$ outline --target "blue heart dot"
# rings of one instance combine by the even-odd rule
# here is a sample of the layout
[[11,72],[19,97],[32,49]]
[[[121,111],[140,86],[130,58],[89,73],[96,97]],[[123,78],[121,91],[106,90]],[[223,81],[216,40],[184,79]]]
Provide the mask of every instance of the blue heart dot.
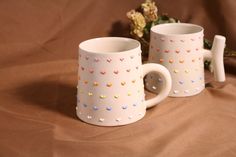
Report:
[[106,110],[111,111],[112,109],[112,107],[107,107]]
[[93,107],[94,110],[98,110],[98,107],[96,106]]

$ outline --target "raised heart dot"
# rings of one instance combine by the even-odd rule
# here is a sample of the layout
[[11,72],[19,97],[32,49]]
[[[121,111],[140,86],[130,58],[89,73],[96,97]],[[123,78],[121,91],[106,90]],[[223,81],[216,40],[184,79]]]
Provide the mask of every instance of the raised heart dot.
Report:
[[105,99],[107,97],[104,95],[100,95],[100,97],[99,95],[100,99]]
[[137,65],[136,67],[137,71],[139,68]]
[[119,122],[121,121],[121,118],[117,118],[116,121]]
[[106,107],[106,110],[111,111],[112,109],[112,107],[108,106],[110,107]]
[[109,58],[108,60],[107,58],[107,62],[109,62],[109,63],[113,60]]
[[180,92],[178,90],[174,90],[173,92],[174,94],[178,94]]
[[119,72],[120,71],[116,70],[112,72],[115,74],[118,74]]
[[124,105],[123,107],[122,105],[122,109],[125,109],[123,110],[127,109],[127,105]]
[[180,71],[176,69],[175,68],[174,73],[178,73]]
[[104,118],[99,118],[99,122],[104,122]]
[[185,70],[185,73],[189,73],[190,71],[189,70]]
[[169,63],[173,63],[174,62],[171,58],[169,61]]
[[160,52],[160,49],[158,48],[155,50],[158,52]]
[[135,56],[130,56],[131,59],[135,58],[133,57]]
[[88,96],[92,96],[94,94],[92,92],[88,92]]
[[132,83],[135,83],[136,81],[137,80],[132,80]]
[[184,63],[184,60],[179,60],[179,63]]
[[182,42],[186,42],[184,40],[180,40]]
[[103,75],[107,73],[104,71],[99,72]]
[[129,72],[132,70],[128,69],[125,71]]
[[163,42],[165,41],[165,38],[163,38],[159,39]]
[[117,99],[120,97],[117,95],[115,95],[114,98]]
[[127,95],[130,96],[131,96],[131,93],[129,91]]
[[190,54],[191,50],[186,50],[188,54],[189,52]]
[[184,90],[184,93],[189,93],[189,90]]
[[93,85],[94,86],[98,86],[99,85],[98,82],[94,82]]
[[159,59],[160,63],[164,62],[164,59]]
[[121,84],[123,86],[127,83],[124,81],[122,81]]
[[99,59],[97,58],[94,59],[95,62],[99,62]]
[[170,42],[174,42],[174,40],[170,40]]
[[192,59],[192,62],[195,62],[195,59]]
[[169,50],[166,50],[163,52],[168,53],[169,53]]
[[95,71],[91,69],[89,71],[91,74]]
[[89,116],[88,114],[87,119],[92,119],[92,116]]
[[131,115],[127,117],[130,119],[132,119],[134,117]]
[[81,66],[81,70],[84,71],[85,69],[85,68]]
[[88,84],[88,81],[86,80],[83,82],[86,84]]
[[176,53],[180,53],[180,51],[179,50],[175,50]]
[[180,84],[184,84],[184,82],[183,81],[179,81]]
[[112,83],[107,83],[107,87],[111,87],[112,85]]
[[93,110],[97,111],[95,110],[98,110],[98,108],[99,107],[95,106],[94,105]]
[[124,61],[124,58],[120,58],[120,61]]

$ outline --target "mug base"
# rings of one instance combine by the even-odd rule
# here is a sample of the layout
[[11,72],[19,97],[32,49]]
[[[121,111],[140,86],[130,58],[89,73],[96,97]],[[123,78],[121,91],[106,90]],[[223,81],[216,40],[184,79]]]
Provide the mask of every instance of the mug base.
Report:
[[104,119],[88,119],[88,116],[79,112],[78,110],[77,113],[76,112],[78,118],[82,121],[86,123],[91,125],[102,126],[121,126],[129,124],[136,122],[140,120],[145,116],[145,112],[141,114],[136,115],[135,117],[129,118],[129,117],[125,120],[121,121],[123,120],[117,121],[118,120],[110,121],[112,120],[107,121]]

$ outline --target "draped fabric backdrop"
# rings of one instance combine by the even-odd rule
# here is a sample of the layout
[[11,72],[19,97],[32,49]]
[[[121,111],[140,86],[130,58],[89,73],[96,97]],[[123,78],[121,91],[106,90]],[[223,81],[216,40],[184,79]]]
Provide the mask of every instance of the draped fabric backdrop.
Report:
[[[0,157],[86,157],[90,156],[103,157],[109,156],[136,157],[197,157],[209,156],[230,157],[236,156],[236,60],[232,58],[225,58],[225,69],[227,73],[227,81],[223,83],[214,82],[212,73],[206,72],[206,89],[199,95],[186,98],[168,98],[152,109],[149,109],[144,119],[133,124],[120,127],[99,127],[86,124],[77,119],[75,114],[77,74],[77,58],[78,44],[86,39],[103,36],[129,36],[128,23],[126,12],[140,4],[142,0],[104,0],[100,1],[90,0],[83,1],[79,0],[0,0]],[[187,22],[202,25],[205,29],[205,37],[212,40],[215,33],[227,36],[227,46],[232,49],[236,49],[236,29],[235,25],[236,17],[236,0],[158,0],[159,12],[168,14],[179,19],[183,22]],[[147,92],[147,97],[154,96]]]

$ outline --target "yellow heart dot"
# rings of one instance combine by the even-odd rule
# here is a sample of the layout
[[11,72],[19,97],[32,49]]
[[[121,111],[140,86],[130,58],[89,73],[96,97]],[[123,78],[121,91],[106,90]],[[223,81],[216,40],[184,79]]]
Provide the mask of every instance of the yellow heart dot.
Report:
[[131,96],[131,93],[129,91],[127,95],[130,96]]
[[100,95],[100,99],[105,99],[107,97],[104,95]]
[[171,58],[169,61],[169,63],[173,63],[174,62]]
[[176,69],[175,68],[174,73],[178,73],[180,71]]
[[111,87],[112,85],[112,83],[107,83],[107,87]]
[[88,95],[91,96],[94,94],[90,92],[89,93],[88,91]]
[[94,82],[93,85],[94,86],[98,86],[99,85],[98,82]]
[[184,60],[179,60],[179,63],[184,63]]
[[122,81],[121,84],[123,86],[127,83],[124,81]]
[[185,73],[189,73],[190,71],[189,70],[185,70]]
[[120,97],[117,95],[115,95],[114,98],[117,99]]

